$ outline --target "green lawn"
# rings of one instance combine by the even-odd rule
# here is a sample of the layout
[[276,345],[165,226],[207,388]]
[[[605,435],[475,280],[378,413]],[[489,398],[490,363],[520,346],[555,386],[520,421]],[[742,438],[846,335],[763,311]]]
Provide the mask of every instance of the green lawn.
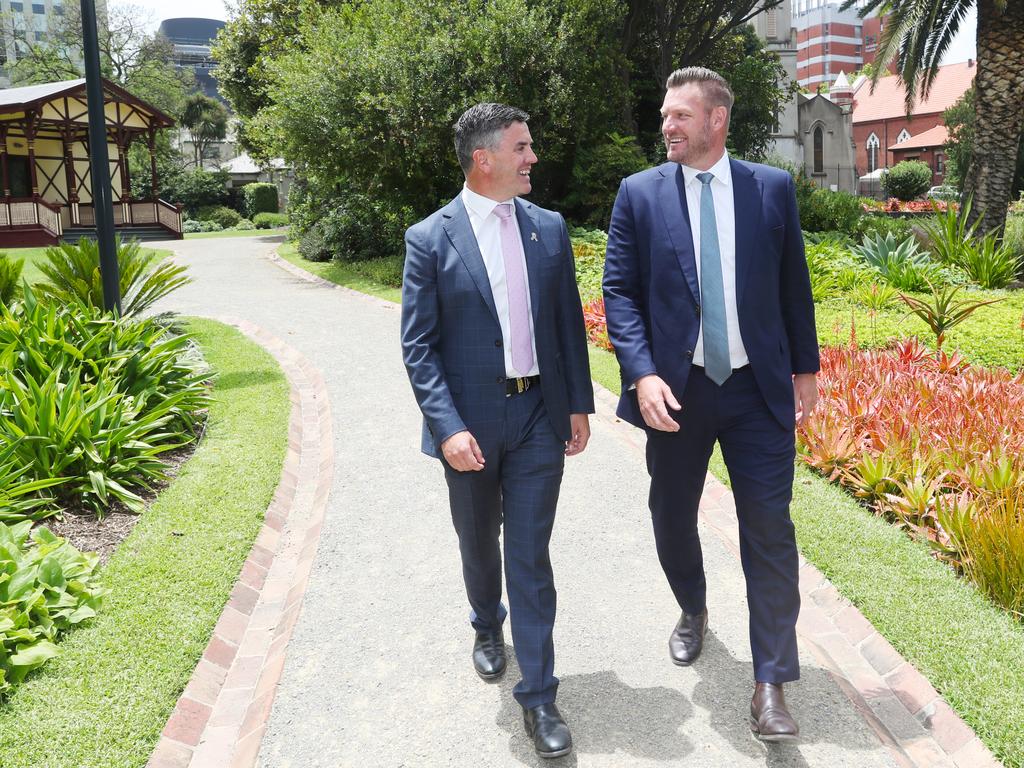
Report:
[[260,237],[286,235],[288,231],[287,227],[282,228],[242,230],[230,229],[212,232],[207,232],[185,233],[183,238],[188,239],[219,238],[248,237]]
[[27,680],[0,709],[0,766],[8,768],[138,768],[145,764],[167,719],[201,655],[259,529],[268,504],[280,478],[290,409],[288,384],[281,370],[267,353],[233,329],[213,321],[193,320],[190,324],[215,372],[215,395],[203,441],[172,484],[164,490],[101,572],[103,583],[112,590],[97,618],[67,636],[60,646],[63,653]]
[[[801,465],[797,467],[792,512],[801,551],[936,688],[1008,768],[1024,768],[1024,626],[986,600],[974,587],[932,557],[926,544],[910,540],[903,532],[876,517],[846,493]],[[987,295],[1009,296],[1005,302],[980,310],[949,335],[948,348],[962,347],[962,353],[973,361],[1019,368],[1024,354],[1019,328],[1024,307],[1024,297],[1018,293],[983,292]],[[360,273],[359,265],[307,262],[290,247],[278,251],[284,258],[326,279],[392,301],[400,301],[400,290],[373,282]],[[849,342],[851,302],[837,300],[816,307],[820,340],[824,343]],[[918,333],[925,344],[934,343],[924,324],[895,307],[876,318],[876,339],[880,344],[885,337]],[[620,392],[619,369],[613,353],[590,347],[591,372],[593,379],[614,393]],[[871,329],[866,310],[854,308],[857,337],[862,344],[871,340]],[[728,474],[717,448],[711,464],[711,472],[728,484]]]
[[[45,261],[46,247],[35,247],[31,248],[19,248],[9,249],[4,252],[12,259],[22,259],[24,263],[22,273],[22,278],[33,284],[42,280],[43,276],[38,267],[39,263]],[[163,257],[171,255],[171,251],[165,249],[147,248],[147,250]]]

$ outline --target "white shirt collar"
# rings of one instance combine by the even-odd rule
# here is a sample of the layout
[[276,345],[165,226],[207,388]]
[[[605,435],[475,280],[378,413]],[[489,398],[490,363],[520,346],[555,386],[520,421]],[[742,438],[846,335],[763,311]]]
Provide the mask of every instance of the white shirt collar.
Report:
[[485,218],[492,213],[496,205],[503,203],[514,203],[514,197],[503,201],[495,201],[472,190],[468,186],[464,184],[462,196],[464,203],[469,211],[481,219]]
[[[708,170],[714,177],[714,179],[724,183],[727,187],[731,185],[731,170],[728,153],[726,150],[718,161]],[[703,172],[698,169],[680,163],[680,165],[684,178],[684,184],[687,185],[694,183],[700,184],[700,180],[696,178],[697,174]]]

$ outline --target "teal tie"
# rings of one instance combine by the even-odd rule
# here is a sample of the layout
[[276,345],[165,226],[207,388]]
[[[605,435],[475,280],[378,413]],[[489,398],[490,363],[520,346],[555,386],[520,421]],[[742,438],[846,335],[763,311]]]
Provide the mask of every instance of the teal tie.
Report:
[[713,175],[707,172],[696,174],[702,185],[700,207],[700,278],[702,327],[703,331],[704,365],[706,376],[720,386],[728,379],[732,371],[729,352],[729,343],[725,307],[724,289],[713,194],[710,185]]

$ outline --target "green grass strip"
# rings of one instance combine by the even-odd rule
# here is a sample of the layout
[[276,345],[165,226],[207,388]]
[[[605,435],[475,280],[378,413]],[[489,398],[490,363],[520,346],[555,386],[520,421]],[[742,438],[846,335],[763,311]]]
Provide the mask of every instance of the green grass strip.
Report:
[[288,233],[288,227],[283,228],[261,229],[251,229],[245,230],[231,229],[209,232],[194,232],[184,233],[184,239],[236,238],[239,237],[262,237],[284,235]]
[[205,319],[189,323],[215,372],[214,401],[204,439],[181,473],[159,496],[101,572],[102,583],[113,591],[96,619],[68,635],[61,645],[62,654],[29,679],[0,709],[0,766],[7,768],[137,768],[143,766],[204,649],[258,531],[280,477],[290,413],[289,388],[285,376],[271,356],[231,327]]
[[[1007,768],[1024,768],[1024,627],[992,604],[971,585],[932,557],[926,544],[909,539],[901,530],[874,516],[840,488],[798,464],[791,511],[801,553],[831,580],[842,595],[853,602],[884,637],[931,682]],[[977,324],[999,332],[1007,343],[998,345],[998,359],[1008,362],[1015,352],[1020,331],[1009,322],[1019,317],[1024,298],[1015,295],[984,319],[985,307],[962,325],[958,336],[951,335],[950,350],[959,343],[972,342],[969,359],[985,360],[984,347]],[[398,291],[371,284],[363,277],[349,281],[355,271],[340,264],[306,262],[293,250],[280,256],[333,282],[398,302]],[[620,391],[619,369],[614,354],[590,346],[591,377],[614,394]],[[848,341],[850,303],[836,301],[823,314],[821,305],[817,306],[819,334],[827,338],[832,323],[845,316],[845,332],[839,329],[830,343]],[[894,310],[886,313],[885,326],[892,336],[922,330],[922,341],[928,343],[926,327],[907,328],[911,321],[899,322],[907,313]],[[717,446],[711,461],[710,471],[728,485],[730,479]],[[858,341],[869,341],[866,311],[857,321]]]
[[340,261],[314,262],[301,258],[294,243],[286,243],[276,252],[279,256],[309,272],[331,282],[396,303],[401,303],[401,289],[386,286],[362,274],[358,267],[353,267],[351,263]]

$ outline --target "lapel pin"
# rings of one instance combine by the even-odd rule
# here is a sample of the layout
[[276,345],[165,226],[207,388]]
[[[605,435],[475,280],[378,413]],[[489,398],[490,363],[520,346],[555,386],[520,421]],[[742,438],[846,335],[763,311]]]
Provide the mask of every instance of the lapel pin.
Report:
[[535,232],[531,232],[531,241],[536,241],[538,240],[537,233]]

